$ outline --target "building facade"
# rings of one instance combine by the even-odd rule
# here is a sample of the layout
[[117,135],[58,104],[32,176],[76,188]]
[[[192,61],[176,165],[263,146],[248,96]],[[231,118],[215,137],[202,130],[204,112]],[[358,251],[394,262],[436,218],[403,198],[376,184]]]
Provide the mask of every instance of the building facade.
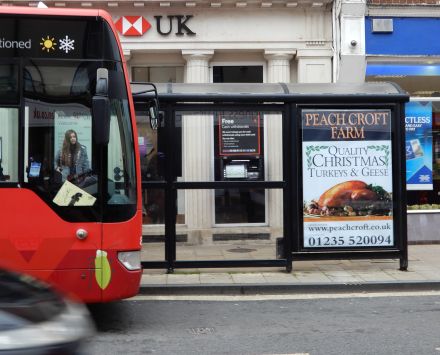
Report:
[[408,214],[408,233],[410,242],[438,242],[440,238],[438,234],[440,206],[440,95],[439,85],[440,63],[440,46],[435,39],[440,28],[440,8],[434,1],[413,1],[403,2],[371,0],[368,4],[365,23],[366,45],[366,81],[394,81],[411,95],[411,101],[406,107],[406,143]]
[[[298,82],[303,83],[332,82],[336,74],[334,58],[334,36],[333,3],[327,1],[281,2],[186,2],[176,1],[172,2],[119,3],[109,9],[118,28],[132,81],[200,83],[237,82]],[[178,191],[177,232],[188,237],[187,242],[195,244],[212,242],[213,234],[251,235],[270,235],[269,243],[282,235],[283,212],[281,191],[197,190]],[[181,181],[212,181],[223,178],[220,165],[233,156],[219,150],[218,122],[215,115],[190,114],[181,116],[179,126],[181,133],[182,155],[178,160]],[[259,126],[258,155],[243,157],[259,165],[260,178],[267,180],[282,180],[281,116],[269,119],[262,117]],[[154,196],[154,191],[145,191],[145,205],[144,234],[163,234],[163,213],[159,212],[162,196]],[[145,145],[145,167],[155,160],[155,152],[160,152],[160,137],[148,127],[147,118],[139,115],[140,141]]]

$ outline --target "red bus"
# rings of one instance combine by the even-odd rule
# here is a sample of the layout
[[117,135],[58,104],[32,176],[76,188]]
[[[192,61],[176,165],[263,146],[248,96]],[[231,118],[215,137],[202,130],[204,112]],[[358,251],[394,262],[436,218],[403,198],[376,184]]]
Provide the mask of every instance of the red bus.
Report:
[[26,272],[54,284],[57,288],[86,302],[100,302],[130,297],[138,292],[142,270],[140,262],[141,216],[141,200],[139,154],[135,139],[137,135],[132,98],[123,54],[110,14],[100,10],[22,8],[17,7],[0,7],[0,149],[0,219],[0,263],[14,269]]

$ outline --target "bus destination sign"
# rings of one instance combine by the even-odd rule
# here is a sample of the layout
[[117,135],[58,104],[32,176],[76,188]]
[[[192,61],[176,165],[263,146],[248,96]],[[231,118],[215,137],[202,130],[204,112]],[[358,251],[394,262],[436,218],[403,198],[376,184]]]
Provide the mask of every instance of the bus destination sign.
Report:
[[9,16],[0,18],[2,25],[0,29],[0,58],[24,57],[35,58],[81,59],[86,58],[94,59],[103,57],[103,28],[102,23],[93,18],[89,20],[69,18],[64,19],[38,18],[26,17],[16,18]]

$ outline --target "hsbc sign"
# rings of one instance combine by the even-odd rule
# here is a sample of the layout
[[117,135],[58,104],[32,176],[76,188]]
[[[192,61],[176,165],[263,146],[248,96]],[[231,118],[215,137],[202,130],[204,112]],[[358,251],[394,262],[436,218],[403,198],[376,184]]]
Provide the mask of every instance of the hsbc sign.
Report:
[[[177,36],[182,36],[187,35],[192,36],[197,34],[188,27],[188,22],[194,16],[190,15],[169,15],[163,20],[163,16],[154,16],[157,34],[158,33],[163,36],[168,36],[173,33]],[[142,16],[121,16],[115,23],[116,28],[121,35],[126,36],[143,36],[152,26],[149,21]]]
[[151,24],[142,16],[122,16],[115,24],[116,28],[121,35],[128,36],[141,36],[151,28]]

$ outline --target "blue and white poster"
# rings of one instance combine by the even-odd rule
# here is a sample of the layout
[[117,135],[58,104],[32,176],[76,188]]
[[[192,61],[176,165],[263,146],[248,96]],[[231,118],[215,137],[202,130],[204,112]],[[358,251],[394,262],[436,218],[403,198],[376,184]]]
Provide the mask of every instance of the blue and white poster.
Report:
[[405,144],[406,148],[406,174],[407,190],[433,190],[432,157],[432,103],[428,101],[413,101],[406,104],[405,120],[406,140]]

